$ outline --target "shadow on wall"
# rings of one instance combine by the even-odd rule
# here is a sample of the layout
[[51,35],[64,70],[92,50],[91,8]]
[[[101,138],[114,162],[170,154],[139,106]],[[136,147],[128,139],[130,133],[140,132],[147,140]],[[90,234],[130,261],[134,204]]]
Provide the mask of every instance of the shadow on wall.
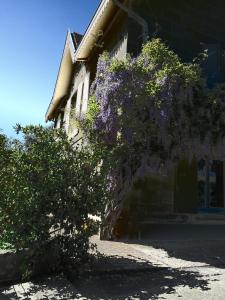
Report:
[[116,238],[120,238],[124,237],[128,235],[132,237],[137,236],[140,228],[140,222],[143,222],[144,220],[148,220],[152,213],[158,212],[163,213],[169,213],[173,212],[173,177],[171,173],[170,175],[162,177],[163,176],[146,176],[142,178],[137,179],[133,184],[132,188],[124,200],[123,205],[123,209],[121,214],[115,226],[113,231]]

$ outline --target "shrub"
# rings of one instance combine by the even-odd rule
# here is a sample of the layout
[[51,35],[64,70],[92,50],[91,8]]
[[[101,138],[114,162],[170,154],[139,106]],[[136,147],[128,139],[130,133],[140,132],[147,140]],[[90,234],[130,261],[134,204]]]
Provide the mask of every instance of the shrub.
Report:
[[78,264],[87,258],[90,246],[88,237],[93,233],[92,223],[87,214],[97,215],[101,213],[106,194],[104,186],[105,177],[99,167],[100,158],[99,153],[91,151],[88,147],[82,147],[78,150],[73,148],[65,133],[62,131],[40,126],[30,126],[26,127],[17,127],[18,132],[22,133],[23,139],[10,141],[4,136],[0,136],[0,198],[0,219],[1,241],[10,244],[17,250],[29,249],[32,256],[28,258],[30,267],[34,264],[36,257],[42,255],[51,244],[60,257],[58,265],[52,267],[60,269],[64,265]]

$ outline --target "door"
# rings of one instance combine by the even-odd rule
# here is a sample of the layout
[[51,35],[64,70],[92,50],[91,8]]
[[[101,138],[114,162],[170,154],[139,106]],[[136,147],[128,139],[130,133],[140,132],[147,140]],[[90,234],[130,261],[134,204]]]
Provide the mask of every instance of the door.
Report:
[[197,211],[198,207],[197,199],[198,195],[197,174],[197,163],[194,161],[190,162],[184,159],[179,162],[176,172],[175,179],[174,202],[174,212],[179,213],[193,213]]
[[208,160],[210,161],[202,160],[198,162],[198,201],[200,209],[204,209],[213,210],[217,208],[224,208],[224,186],[223,163],[222,161]]

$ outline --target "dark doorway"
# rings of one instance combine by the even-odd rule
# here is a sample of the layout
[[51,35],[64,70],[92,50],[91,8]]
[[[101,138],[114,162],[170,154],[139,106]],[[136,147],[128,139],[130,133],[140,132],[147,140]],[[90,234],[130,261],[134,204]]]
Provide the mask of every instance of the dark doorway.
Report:
[[213,210],[217,208],[224,208],[224,186],[223,163],[222,161],[208,160],[210,161],[202,160],[198,163],[198,205],[200,209],[204,209]]

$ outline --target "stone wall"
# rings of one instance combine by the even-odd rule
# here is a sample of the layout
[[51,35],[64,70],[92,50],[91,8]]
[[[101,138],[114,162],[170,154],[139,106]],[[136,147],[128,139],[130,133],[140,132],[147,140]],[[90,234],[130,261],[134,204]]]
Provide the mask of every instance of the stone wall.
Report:
[[[17,282],[21,280],[23,276],[24,269],[26,260],[28,255],[30,255],[30,251],[25,251],[17,253],[13,251],[0,250],[0,284],[4,283],[13,282]],[[52,244],[43,256],[37,258],[36,262],[33,265],[33,275],[48,274],[53,272],[59,261],[59,258],[57,250]]]
[[13,252],[7,251],[0,251],[0,283],[7,282],[16,281],[20,279],[21,277],[21,268],[24,258],[25,257],[21,254],[17,254]]

